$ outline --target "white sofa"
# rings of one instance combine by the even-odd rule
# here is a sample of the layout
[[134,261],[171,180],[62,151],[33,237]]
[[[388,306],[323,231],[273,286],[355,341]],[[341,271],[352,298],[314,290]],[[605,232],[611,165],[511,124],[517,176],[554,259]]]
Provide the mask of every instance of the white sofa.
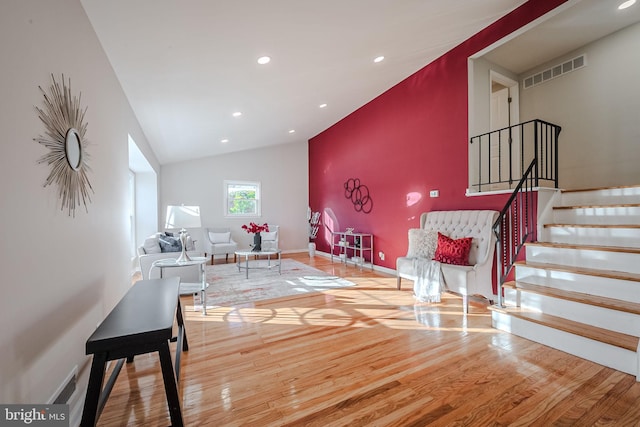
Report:
[[[143,244],[137,248],[140,269],[143,280],[146,280],[160,277],[160,272],[158,268],[152,268],[152,263],[159,259],[178,258],[182,251],[174,252],[162,252],[159,240],[164,233],[157,233],[147,238]],[[163,273],[163,277],[172,277],[177,276],[181,278],[181,283],[186,286],[181,286],[181,293],[193,293],[192,288],[201,288],[200,270],[198,265],[192,266],[177,267],[165,269]],[[203,257],[203,253],[196,251],[195,246],[188,235],[187,244],[187,254],[191,256]]]
[[[462,296],[464,313],[468,313],[468,295],[480,295],[490,300],[495,300],[496,296],[493,292],[492,283],[492,271],[496,239],[491,227],[500,213],[492,210],[457,210],[455,211],[434,211],[421,214],[420,223],[421,229],[426,230],[437,231],[453,239],[459,239],[465,237],[473,237],[469,257],[469,265],[454,265],[441,263],[441,268],[446,290],[453,292]],[[397,288],[401,289],[401,278],[415,281],[417,277],[414,268],[414,258],[410,256],[397,258]],[[409,242],[410,249],[413,242]]]

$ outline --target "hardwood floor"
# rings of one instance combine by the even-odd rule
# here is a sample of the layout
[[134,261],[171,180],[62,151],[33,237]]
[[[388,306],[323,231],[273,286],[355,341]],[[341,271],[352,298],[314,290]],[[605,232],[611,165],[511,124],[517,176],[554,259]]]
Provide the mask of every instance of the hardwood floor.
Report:
[[[291,257],[358,284],[354,287],[260,302],[251,306],[225,307],[209,310],[206,317],[192,310],[192,297],[184,297],[186,327],[190,348],[183,356],[179,386],[185,426],[391,426],[508,425],[545,426],[640,425],[640,385],[634,377],[492,328],[490,312],[482,304],[472,304],[468,316],[462,314],[461,298],[445,293],[441,305],[414,304],[409,280],[404,282],[404,290],[397,291],[395,277],[342,265],[318,256],[310,260],[306,253]],[[157,355],[142,355],[123,368],[98,424],[102,426],[165,426],[170,424]]]

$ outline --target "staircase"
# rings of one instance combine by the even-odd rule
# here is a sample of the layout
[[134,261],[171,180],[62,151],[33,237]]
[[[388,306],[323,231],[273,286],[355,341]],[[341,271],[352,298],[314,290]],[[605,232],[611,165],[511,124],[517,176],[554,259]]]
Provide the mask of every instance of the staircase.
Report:
[[515,281],[504,283],[504,307],[491,306],[493,327],[549,346],[635,376],[640,381],[639,339],[640,335],[640,186],[562,191],[553,206],[553,221],[538,227],[538,242],[526,244],[526,260],[515,264]]

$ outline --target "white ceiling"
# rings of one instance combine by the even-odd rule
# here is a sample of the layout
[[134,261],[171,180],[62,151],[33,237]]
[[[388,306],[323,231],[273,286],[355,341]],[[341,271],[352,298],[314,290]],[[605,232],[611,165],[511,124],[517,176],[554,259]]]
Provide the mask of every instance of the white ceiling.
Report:
[[[241,1],[202,0],[80,0],[91,22],[146,136],[161,164],[288,142],[305,142],[524,2],[519,0],[328,0],[313,2],[299,0]],[[262,67],[255,62],[260,55],[271,55],[272,62]],[[380,55],[386,56],[383,62],[375,64],[372,59]],[[244,113],[239,119],[231,116],[236,110]],[[322,102],[328,105],[323,110],[318,107]]]
[[507,42],[484,55],[486,59],[502,66],[516,74],[522,74],[538,66],[630,25],[640,22],[640,5],[638,4],[624,10],[619,10],[617,6],[625,0],[573,0],[558,8],[542,18],[541,22],[531,28],[526,28],[509,38]]
[[[295,0],[246,1],[196,0],[81,0],[91,22],[146,136],[161,164],[290,142],[303,143],[404,79],[521,4],[525,0],[329,0],[314,2]],[[533,48],[510,50],[505,44],[503,54],[495,53],[494,61],[512,61],[513,67],[527,67],[534,54]],[[568,3],[617,3],[623,0],[573,0]],[[257,57],[271,55],[271,64],[257,65]],[[549,43],[559,45],[563,38],[556,35]],[[380,64],[372,61],[380,54],[386,57]],[[231,116],[236,110],[244,114],[238,118]],[[524,37],[518,43],[532,43]]]

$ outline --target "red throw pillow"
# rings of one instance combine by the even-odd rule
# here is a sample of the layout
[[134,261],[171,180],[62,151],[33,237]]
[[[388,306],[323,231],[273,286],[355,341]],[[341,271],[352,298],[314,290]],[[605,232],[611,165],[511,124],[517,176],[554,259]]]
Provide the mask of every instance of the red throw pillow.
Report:
[[437,248],[434,256],[434,260],[447,264],[462,265],[469,265],[469,257],[472,241],[471,237],[456,239],[452,239],[438,232],[438,237]]

